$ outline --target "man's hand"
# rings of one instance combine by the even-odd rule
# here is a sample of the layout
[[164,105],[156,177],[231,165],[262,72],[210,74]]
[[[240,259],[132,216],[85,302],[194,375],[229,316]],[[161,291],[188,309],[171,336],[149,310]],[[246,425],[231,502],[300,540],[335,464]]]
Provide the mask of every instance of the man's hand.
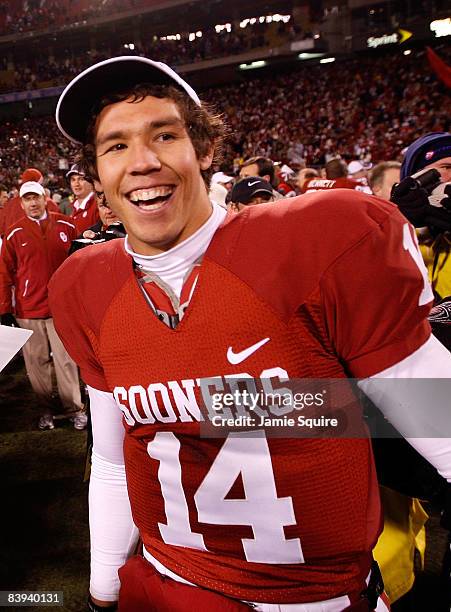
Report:
[[440,183],[440,174],[434,169],[430,169],[405,178],[401,182],[394,185],[391,192],[390,200],[396,204],[407,219],[416,227],[431,226],[442,231],[451,231],[451,185]]
[[429,201],[430,205],[438,208],[442,208],[447,210],[451,212],[451,183],[441,183],[434,189],[429,197]]
[[13,327],[19,327],[19,326],[13,314],[11,313],[6,313],[2,315],[1,315],[0,319],[1,325],[3,325]]

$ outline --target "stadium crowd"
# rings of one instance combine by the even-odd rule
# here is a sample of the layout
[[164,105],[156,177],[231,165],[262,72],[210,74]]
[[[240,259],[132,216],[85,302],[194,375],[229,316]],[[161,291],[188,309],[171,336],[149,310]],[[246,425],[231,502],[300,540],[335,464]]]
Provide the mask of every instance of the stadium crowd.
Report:
[[[236,173],[241,159],[256,155],[263,155],[289,165],[320,166],[338,154],[348,160],[361,159],[375,163],[389,159],[398,159],[404,147],[422,133],[449,128],[449,122],[443,86],[433,75],[423,52],[415,52],[408,56],[393,53],[339,63],[302,67],[292,71],[248,80],[204,91],[202,96],[224,114],[230,127],[230,136],[226,147],[223,171]],[[25,166],[39,166],[45,174],[51,174],[51,182],[64,186],[64,171],[76,149],[58,133],[53,117],[29,117],[19,121],[6,121],[0,127],[0,181],[12,190]],[[347,83],[344,97],[343,83]]]
[[[450,129],[443,86],[435,79],[422,53],[416,52],[410,56],[388,53],[375,58],[369,56],[344,63],[312,66],[204,91],[201,96],[224,114],[230,129],[223,165],[216,167],[211,185],[222,184],[223,206],[229,201],[236,209],[318,189],[343,187],[377,194],[388,200],[391,186],[404,176],[408,178],[418,168],[413,162],[407,170],[399,164],[403,150],[421,134]],[[39,290],[44,289],[46,310],[28,309],[28,279],[15,278],[16,318],[21,326],[33,328],[37,339],[40,320],[51,321],[49,329],[42,328],[42,345],[55,338],[55,330],[47,301],[47,286],[51,276],[70,252],[70,243],[77,237],[86,240],[104,234],[119,218],[105,220],[99,215],[102,208],[108,208],[101,187],[82,165],[73,164],[78,150],[58,133],[53,117],[29,117],[19,122],[4,122],[0,129],[0,206],[8,207],[12,201],[4,203],[4,193],[8,192],[24,210],[27,217],[3,229],[3,279],[14,274],[15,257],[19,258],[28,240],[56,253],[53,270],[45,270],[43,253],[36,248],[33,254],[41,260],[33,268],[42,272]],[[52,344],[53,359],[59,349],[62,361],[72,364],[74,375],[66,393],[58,381],[61,401],[76,429],[83,430],[88,422],[81,408],[80,389],[75,365],[61,345],[55,349]],[[135,189],[139,202],[171,197],[162,187]],[[26,360],[27,372],[33,385],[33,361],[41,348],[28,344],[30,352]],[[159,304],[155,311],[161,321],[178,322],[183,315],[163,311]],[[54,414],[48,411],[39,420],[39,429],[54,429]],[[4,299],[2,315],[13,315],[13,303]],[[51,377],[45,390],[35,389],[51,401]],[[68,216],[63,216],[63,197],[69,194],[69,201]],[[54,215],[46,215],[55,202],[60,202],[60,210]],[[67,65],[75,74],[83,67],[68,61]],[[391,171],[390,185],[384,185],[385,171]],[[139,284],[143,286],[149,280],[138,272]],[[372,164],[375,168],[367,183],[367,170]],[[200,163],[197,151],[192,157],[193,165]],[[153,189],[162,191],[153,197],[148,194]],[[451,145],[447,134],[445,143],[447,152]],[[157,103],[168,104],[164,95]],[[136,121],[139,134],[143,123]],[[237,48],[242,48],[242,41],[236,40]],[[50,236],[57,246],[50,247]],[[408,260],[412,268],[417,264]],[[23,264],[30,266],[30,259]]]
[[50,0],[3,0],[0,4],[0,30],[2,34],[6,34],[51,28],[57,28],[75,22],[81,22],[98,17],[106,16],[144,7],[149,4],[143,0],[103,0],[99,2],[91,0],[60,1]]
[[[119,16],[123,13],[139,9],[148,9],[151,3],[147,0],[38,0],[0,0],[0,35],[48,29],[56,30],[64,26],[82,24],[94,19],[105,17]],[[447,0],[435,0],[431,2],[393,2],[392,10],[396,23],[424,17],[447,9]],[[366,23],[370,26],[387,24],[387,18],[384,7],[380,6],[375,10],[361,11]],[[313,2],[310,8],[312,15],[318,20],[322,19],[330,13],[336,13],[340,10],[340,6],[324,7],[322,2]]]
[[132,49],[127,45],[110,41],[104,45],[97,43],[96,48],[77,53],[66,49],[57,53],[51,50],[18,61],[14,67],[14,71],[9,70],[8,57],[0,58],[0,66],[4,72],[4,76],[0,78],[0,93],[28,90],[45,87],[61,85],[84,69],[96,62],[117,55],[137,54],[152,57],[157,57],[166,63],[173,65],[181,65],[242,53],[253,49],[274,46],[301,36],[308,37],[313,35],[309,32],[302,33],[299,27],[287,22],[280,21],[276,23],[257,23],[241,29],[238,23],[230,23],[230,31],[224,29],[217,33],[213,25],[208,29],[204,29],[201,36],[196,36],[193,41],[189,39],[190,32],[180,33],[180,39],[167,38],[160,36],[142,37],[142,42],[134,44]]

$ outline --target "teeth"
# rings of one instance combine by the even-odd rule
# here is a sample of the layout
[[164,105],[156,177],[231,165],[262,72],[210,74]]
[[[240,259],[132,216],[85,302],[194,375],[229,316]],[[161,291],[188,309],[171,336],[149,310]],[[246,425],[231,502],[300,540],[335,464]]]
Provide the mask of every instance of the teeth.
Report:
[[164,206],[165,202],[163,202],[165,201],[154,204],[149,204],[139,203],[138,207],[143,210],[149,211],[158,209]]
[[129,197],[132,202],[145,201],[151,200],[159,197],[163,197],[168,195],[172,193],[173,188],[165,186],[153,188],[147,189],[142,189],[136,190],[131,193]]

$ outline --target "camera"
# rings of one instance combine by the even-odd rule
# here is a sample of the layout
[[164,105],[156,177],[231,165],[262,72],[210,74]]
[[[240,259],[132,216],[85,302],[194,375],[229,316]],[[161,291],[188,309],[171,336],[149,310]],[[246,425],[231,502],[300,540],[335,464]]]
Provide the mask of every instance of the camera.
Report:
[[395,203],[406,218],[416,227],[428,227],[436,233],[451,231],[451,184],[441,182],[441,176],[437,169],[431,169],[424,169],[411,176],[404,178],[401,182],[394,185],[391,192],[390,200]]
[[88,246],[93,245],[100,244],[113,239],[125,237],[126,233],[124,226],[119,222],[114,222],[105,229],[97,232],[92,232],[93,237],[89,238],[79,238],[74,240],[71,245],[69,252],[71,254]]

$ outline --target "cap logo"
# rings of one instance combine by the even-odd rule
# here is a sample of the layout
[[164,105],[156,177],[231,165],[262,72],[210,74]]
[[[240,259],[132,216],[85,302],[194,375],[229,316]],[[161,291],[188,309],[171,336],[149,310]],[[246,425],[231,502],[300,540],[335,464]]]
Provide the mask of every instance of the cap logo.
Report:
[[435,152],[433,151],[428,151],[425,155],[425,159],[428,160],[429,160],[433,157]]
[[256,180],[255,181],[249,182],[248,181],[248,186],[251,187],[254,185],[259,183],[261,181]]

